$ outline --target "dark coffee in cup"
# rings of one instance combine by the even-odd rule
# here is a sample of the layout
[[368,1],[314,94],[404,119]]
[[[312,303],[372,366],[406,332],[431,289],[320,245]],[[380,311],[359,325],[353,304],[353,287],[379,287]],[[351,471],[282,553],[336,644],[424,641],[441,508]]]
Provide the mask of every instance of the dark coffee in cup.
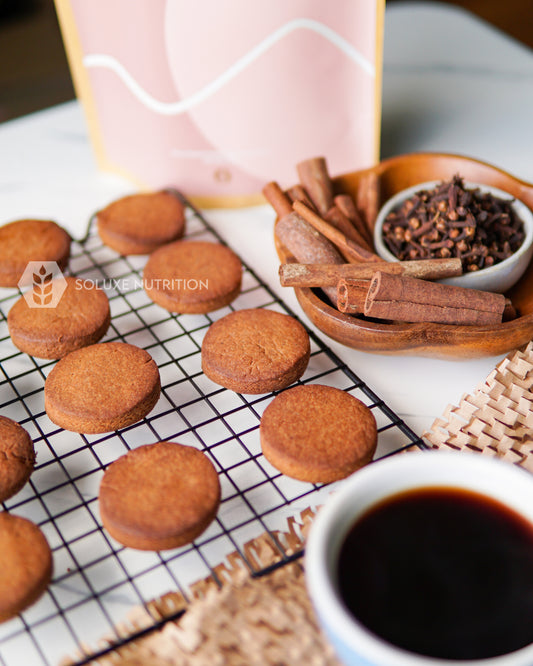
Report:
[[519,514],[498,501],[479,493],[456,488],[430,487],[398,493],[372,507],[352,525],[341,546],[337,571],[338,590],[344,603],[354,617],[374,634],[394,645],[414,653],[449,660],[484,659],[508,653],[533,643],[533,525]]

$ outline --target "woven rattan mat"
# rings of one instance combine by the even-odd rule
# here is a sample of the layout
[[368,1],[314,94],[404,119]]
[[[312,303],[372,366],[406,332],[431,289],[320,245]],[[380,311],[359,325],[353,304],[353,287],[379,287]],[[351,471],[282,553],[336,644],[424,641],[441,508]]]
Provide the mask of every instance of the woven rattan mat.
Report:
[[529,342],[526,346],[507,355],[478,387],[471,393],[462,397],[458,406],[447,406],[442,417],[435,420],[429,431],[422,434],[432,448],[472,451],[503,459],[533,471],[533,342]]
[[[117,627],[119,634],[125,637],[164,618],[182,608],[188,610],[177,620],[169,620],[162,628],[134,641],[93,662],[106,666],[161,665],[198,666],[279,666],[305,663],[309,666],[335,666],[339,664],[319,628],[305,588],[302,561],[286,564],[259,578],[252,578],[236,552],[214,570],[218,583],[213,576],[202,580],[191,587],[192,600],[188,602],[178,593],[170,593],[144,607],[135,608],[122,626]],[[533,471],[533,342],[510,353],[471,394],[463,396],[458,406],[449,405],[423,436],[431,448],[470,451],[498,457]],[[314,514],[310,509],[302,513],[299,520],[289,519],[286,531],[277,533],[276,537],[295,553],[301,549]],[[245,556],[262,568],[274,564],[279,556],[266,534],[247,543]]]
[[[136,607],[116,630],[124,638],[186,608],[187,612],[177,620],[169,620],[161,628],[126,644],[110,653],[91,662],[103,666],[126,666],[141,665],[156,666],[257,666],[306,664],[310,666],[339,666],[318,625],[306,590],[301,559],[287,563],[260,577],[252,577],[241,556],[234,551],[222,564],[214,568],[214,575],[199,581],[190,587],[191,599],[188,603],[180,593],[172,592],[144,607]],[[273,533],[288,555],[301,551],[314,513],[308,508],[297,519],[289,518],[286,531]],[[280,556],[270,535],[266,533],[246,544],[244,554],[245,560],[260,569],[278,563]],[[65,665],[79,660],[83,654],[63,661]],[[107,639],[103,638],[100,647],[104,647]]]

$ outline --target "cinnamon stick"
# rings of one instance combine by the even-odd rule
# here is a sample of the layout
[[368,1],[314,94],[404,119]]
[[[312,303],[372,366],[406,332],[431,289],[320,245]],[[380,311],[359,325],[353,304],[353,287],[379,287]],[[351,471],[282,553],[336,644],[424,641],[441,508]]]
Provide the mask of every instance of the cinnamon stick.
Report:
[[502,317],[502,321],[510,321],[515,319],[518,317],[518,313],[514,305],[510,299],[506,298],[505,306],[504,311]]
[[373,249],[366,239],[356,228],[351,222],[337,206],[333,205],[328,211],[324,217],[324,219],[340,231],[349,239],[370,252],[372,252]]
[[397,276],[378,271],[372,279],[364,308],[364,314],[370,317],[396,320],[408,322],[426,322],[471,325],[490,325],[501,323],[505,304],[505,297],[501,294],[430,282],[409,277]]
[[375,223],[379,211],[380,195],[380,184],[378,174],[374,171],[369,171],[366,175],[361,178],[358,186],[356,199],[356,205],[359,211],[361,211],[365,224],[372,236]]
[[296,184],[288,189],[286,192],[287,195],[291,201],[291,203],[297,200],[302,202],[306,205],[312,210],[316,210],[314,205],[308,195],[304,187],[300,184]]
[[334,197],[334,203],[351,222],[357,230],[367,241],[371,248],[373,247],[373,239],[371,234],[360,214],[351,195],[347,194],[339,194]]
[[364,308],[369,288],[371,283],[371,279],[364,279],[350,280],[342,279],[338,281],[337,290],[337,307],[340,312],[348,314],[357,314],[364,313]]
[[356,262],[381,262],[382,260],[375,254],[363,248],[349,239],[341,232],[312,211],[304,204],[296,200],[293,204],[293,209],[305,220],[313,227],[338,247],[350,261]]
[[295,287],[315,287],[336,286],[341,279],[353,280],[360,279],[371,279],[377,270],[394,275],[401,275],[429,280],[433,280],[462,275],[462,266],[460,258],[449,258],[447,259],[433,259],[399,262],[370,262],[363,264],[317,264],[289,263],[280,265],[279,274],[281,285]]
[[292,203],[276,181],[271,181],[264,186],[262,190],[263,195],[273,208],[280,219],[287,215],[292,213]]
[[326,162],[324,157],[319,156],[299,162],[296,166],[299,179],[320,215],[325,215],[333,203],[333,189]]
[[[333,244],[297,214],[293,212],[279,220],[275,226],[275,235],[277,239],[295,258],[299,262],[307,264],[321,263],[332,264],[344,264],[344,259]],[[337,292],[336,286],[327,286],[322,289],[336,307]]]

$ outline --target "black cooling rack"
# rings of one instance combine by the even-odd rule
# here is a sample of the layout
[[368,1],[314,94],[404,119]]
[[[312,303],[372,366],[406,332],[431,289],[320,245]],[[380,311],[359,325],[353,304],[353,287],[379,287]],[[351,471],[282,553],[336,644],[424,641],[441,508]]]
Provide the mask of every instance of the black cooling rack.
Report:
[[[259,576],[267,572],[248,559],[243,545],[266,532],[278,554],[276,566],[281,566],[302,554],[287,551],[274,532],[285,528],[287,519],[321,503],[332,488],[296,481],[278,473],[261,454],[258,430],[261,415],[274,394],[256,396],[236,394],[211,382],[201,371],[201,341],[211,323],[234,309],[265,307],[296,316],[244,263],[242,292],[232,305],[207,315],[173,315],[150,301],[142,287],[142,272],[146,257],[122,257],[102,244],[91,221],[86,238],[73,242],[69,274],[99,283],[110,299],[112,322],[104,341],[119,340],[145,348],[158,364],[162,382],[161,399],[147,418],[120,431],[99,435],[74,434],[56,427],[44,412],[44,381],[55,362],[36,359],[16,350],[9,337],[6,318],[11,305],[21,296],[18,290],[0,290],[0,413],[21,423],[32,436],[37,454],[36,468],[25,488],[3,505],[5,510],[32,520],[42,528],[54,553],[54,578],[48,590],[39,601],[16,618],[0,625],[0,663],[4,665],[55,664],[66,656],[103,654],[139,635],[123,636],[116,628],[134,606],[146,606],[151,600],[172,590],[181,592],[187,600],[191,583],[210,575],[229,553],[237,551],[252,575]],[[155,553],[124,548],[103,531],[98,510],[98,484],[107,465],[132,448],[161,440],[171,440],[195,446],[207,452],[219,471],[223,500],[216,520],[194,544],[174,550]],[[424,446],[416,434],[311,331],[311,359],[300,383],[322,383],[346,390],[369,406],[376,418],[379,432],[377,459],[413,445]],[[187,238],[224,242],[196,208],[182,198],[187,207]],[[89,662],[88,656],[77,663]]]

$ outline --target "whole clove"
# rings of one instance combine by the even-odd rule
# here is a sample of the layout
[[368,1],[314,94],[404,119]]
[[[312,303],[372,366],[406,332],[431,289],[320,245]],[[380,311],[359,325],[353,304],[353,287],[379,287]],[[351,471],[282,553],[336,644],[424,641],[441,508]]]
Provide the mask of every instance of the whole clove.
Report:
[[383,239],[389,250],[401,261],[432,258],[460,258],[464,271],[476,271],[496,264],[511,256],[523,243],[525,236],[524,225],[512,206],[512,200],[503,199],[490,193],[482,193],[479,188],[466,188],[462,176],[456,175],[449,181],[444,181],[432,189],[418,191],[388,215],[383,225]]

